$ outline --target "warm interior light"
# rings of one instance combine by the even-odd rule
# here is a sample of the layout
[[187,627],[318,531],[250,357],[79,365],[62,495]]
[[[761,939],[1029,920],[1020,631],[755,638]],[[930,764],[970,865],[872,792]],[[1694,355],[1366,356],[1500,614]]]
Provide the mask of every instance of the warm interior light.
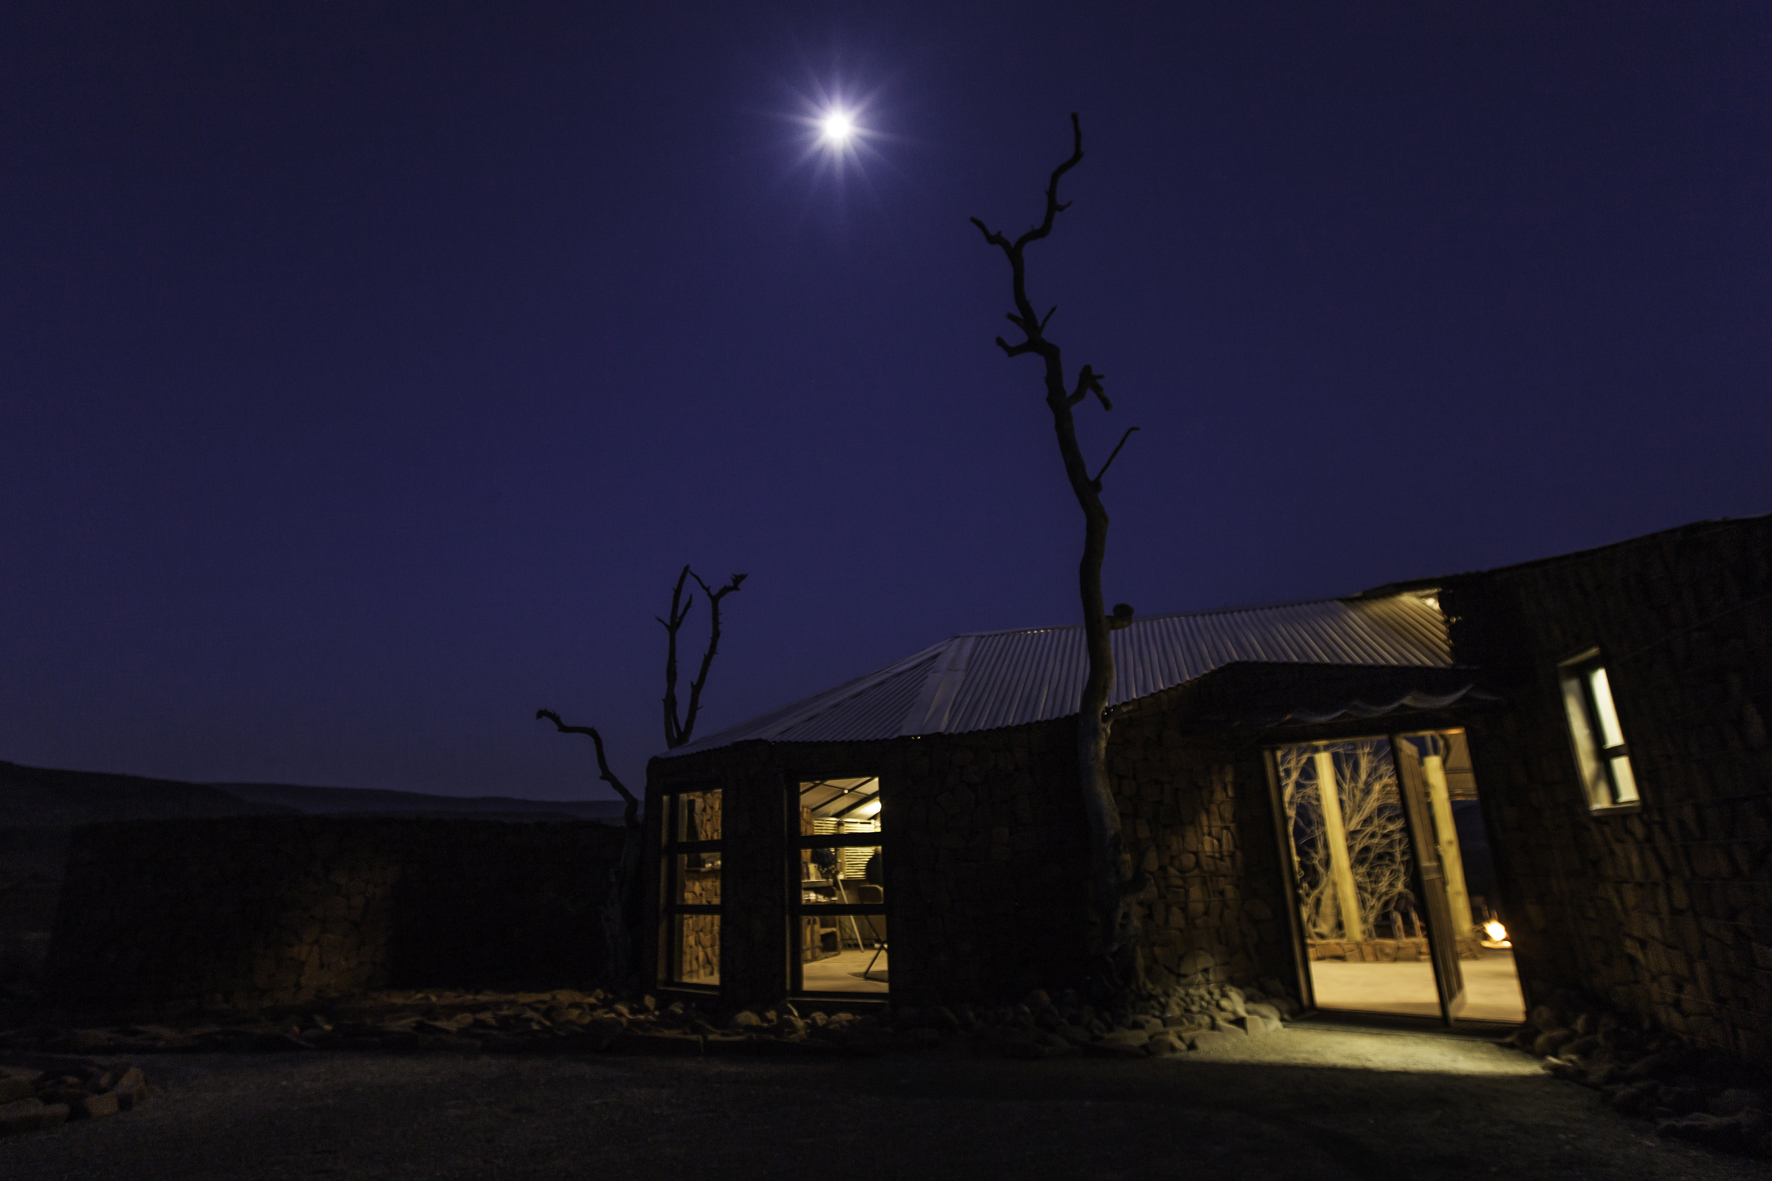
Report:
[[1498,945],[1511,946],[1506,928],[1500,921],[1492,919],[1483,924],[1483,928],[1491,942]]
[[851,117],[841,111],[833,111],[822,120],[821,127],[824,139],[830,144],[840,145],[849,139],[855,129]]

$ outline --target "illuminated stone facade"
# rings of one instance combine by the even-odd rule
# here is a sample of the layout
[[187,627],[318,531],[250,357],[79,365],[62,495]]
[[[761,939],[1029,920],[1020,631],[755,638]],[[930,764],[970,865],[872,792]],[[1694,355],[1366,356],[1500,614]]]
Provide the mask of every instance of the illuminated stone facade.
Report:
[[[1108,757],[1131,857],[1148,878],[1140,897],[1145,971],[1157,987],[1196,979],[1302,985],[1307,951],[1298,930],[1262,751],[1279,745],[1466,728],[1506,913],[1525,917],[1514,937],[1528,1005],[1579,992],[1609,1008],[1763,1061],[1772,1045],[1772,655],[1772,518],[1699,525],[1524,566],[1409,584],[1417,594],[1440,593],[1459,667],[1439,670],[1240,664],[1118,708]],[[847,743],[747,743],[651,763],[651,791],[701,782],[725,788],[728,812],[722,998],[732,1004],[771,1003],[786,990],[789,784],[817,777],[880,777],[894,1000],[922,1005],[1013,1001],[1028,989],[1080,985],[1086,976],[1085,825],[1075,775],[1071,720],[981,732]],[[1643,799],[1633,807],[1595,815],[1579,775],[1559,683],[1559,665],[1595,648],[1607,662]],[[1410,691],[1447,703],[1437,708],[1388,705],[1379,717],[1324,711],[1326,703],[1397,702]]]
[[[1441,594],[1458,657],[1479,666],[1504,700],[1500,709],[1471,716],[1468,734],[1508,911],[1527,918],[1512,931],[1527,998],[1544,1001],[1565,990],[1750,1058],[1772,1060],[1772,742],[1772,517],[1689,526],[1606,548],[1449,581]],[[1573,758],[1557,674],[1557,663],[1595,648],[1606,665],[1642,801],[1632,809],[1591,811]]]
[[[993,1003],[1018,998],[1032,988],[1056,989],[1085,983],[1089,917],[1085,903],[1086,829],[1074,769],[1074,721],[1063,721],[980,732],[860,743],[794,744],[751,743],[652,763],[651,790],[688,785],[722,786],[726,804],[724,998],[733,1004],[767,1004],[785,995],[787,947],[788,785],[811,777],[880,776],[892,945],[891,994],[895,1000],[919,1004]],[[1146,974],[1158,986],[1193,978],[1237,982],[1296,977],[1261,747],[1182,735],[1162,696],[1123,712],[1110,747],[1111,770],[1124,817],[1127,851],[1151,876],[1143,896]]]

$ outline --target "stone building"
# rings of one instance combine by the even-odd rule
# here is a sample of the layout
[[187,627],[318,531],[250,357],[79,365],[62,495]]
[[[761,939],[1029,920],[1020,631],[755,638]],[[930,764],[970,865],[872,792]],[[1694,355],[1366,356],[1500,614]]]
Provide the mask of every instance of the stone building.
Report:
[[[1225,980],[1295,993],[1304,1004],[1517,1020],[1526,1006],[1567,990],[1752,1057],[1766,1058],[1772,1007],[1772,786],[1764,720],[1772,704],[1772,517],[1694,525],[1522,566],[1395,585],[1343,599],[1141,618],[1112,633],[1118,671],[1109,762],[1131,858],[1142,874],[1140,956],[1152,988]],[[645,954],[658,986],[756,1005],[791,996],[986,1004],[1083,983],[1089,942],[1084,821],[1071,752],[1085,660],[1080,626],[957,636],[886,668],[653,759],[646,816],[655,877]]]

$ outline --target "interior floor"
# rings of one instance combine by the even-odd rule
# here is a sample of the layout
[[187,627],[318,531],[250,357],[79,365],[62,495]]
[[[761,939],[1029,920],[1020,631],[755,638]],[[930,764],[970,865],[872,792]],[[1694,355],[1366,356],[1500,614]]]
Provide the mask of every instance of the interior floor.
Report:
[[[1408,1014],[1437,1017],[1441,1014],[1431,963],[1423,961],[1403,963],[1348,963],[1324,959],[1309,963],[1318,1008]],[[1466,1003],[1459,1016],[1465,1019],[1517,1023],[1525,1020],[1525,1007],[1511,950],[1484,948],[1481,959],[1459,961],[1466,988]]]
[[875,961],[875,950],[869,949],[846,949],[833,956],[802,964],[802,989],[807,992],[849,992],[888,993],[888,953],[882,950]]

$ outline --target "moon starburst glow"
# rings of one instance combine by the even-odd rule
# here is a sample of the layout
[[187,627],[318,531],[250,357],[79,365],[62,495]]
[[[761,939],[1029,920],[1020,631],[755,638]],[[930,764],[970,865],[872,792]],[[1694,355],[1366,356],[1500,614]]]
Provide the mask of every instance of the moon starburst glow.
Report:
[[855,131],[853,119],[848,113],[839,109],[828,112],[819,123],[823,141],[834,147],[840,147],[851,138]]
[[867,175],[868,165],[887,165],[878,148],[899,138],[884,127],[877,92],[860,91],[835,81],[810,81],[807,87],[788,91],[799,111],[782,115],[791,128],[798,157],[792,167],[809,171],[815,180],[815,187],[831,195],[839,209],[846,203],[845,190],[858,186],[871,193],[873,187]]

